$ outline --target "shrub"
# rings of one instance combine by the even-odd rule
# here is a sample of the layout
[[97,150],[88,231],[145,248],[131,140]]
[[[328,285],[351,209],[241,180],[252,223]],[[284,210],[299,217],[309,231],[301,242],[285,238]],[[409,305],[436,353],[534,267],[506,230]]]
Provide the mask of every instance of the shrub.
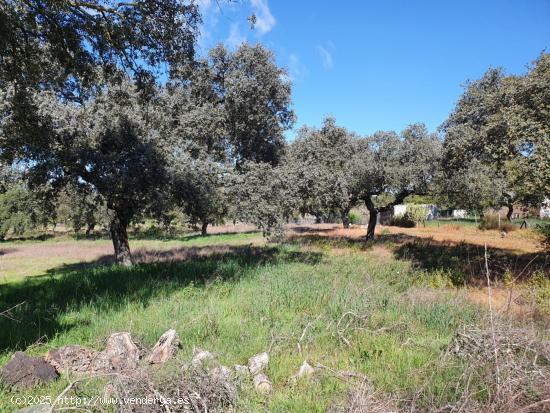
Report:
[[494,214],[486,214],[481,220],[479,225],[479,229],[486,230],[499,230],[503,231],[510,232],[518,228],[513,224],[502,218],[501,217],[499,221],[499,216]]
[[405,215],[400,215],[392,217],[390,224],[392,226],[396,226],[400,227],[411,228],[416,226],[416,223],[412,220],[408,214],[408,213],[403,214]]
[[407,208],[405,214],[393,217],[390,223],[391,225],[409,228],[412,228],[425,221],[426,215],[426,207],[419,205],[407,205]]
[[546,223],[542,224],[540,224],[536,227],[538,232],[542,235],[542,240],[541,242],[543,247],[546,252],[550,254],[550,224]]
[[425,206],[419,205],[407,205],[407,210],[406,215],[408,215],[410,220],[411,220],[417,225],[424,222],[426,219],[427,214],[427,210]]
[[360,224],[361,222],[361,215],[359,212],[355,211],[350,211],[348,215],[348,219],[350,224]]

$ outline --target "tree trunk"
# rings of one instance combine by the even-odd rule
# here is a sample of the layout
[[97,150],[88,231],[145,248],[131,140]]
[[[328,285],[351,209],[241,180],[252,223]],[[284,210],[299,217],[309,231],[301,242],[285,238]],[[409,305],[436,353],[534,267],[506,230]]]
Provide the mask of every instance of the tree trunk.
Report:
[[343,226],[344,229],[348,229],[350,227],[349,216],[349,209],[343,209],[341,213],[341,217]]
[[374,205],[369,195],[365,200],[365,204],[369,212],[369,219],[366,238],[368,240],[373,240],[375,235],[375,230],[377,222],[378,213],[378,209]]
[[113,244],[116,262],[124,266],[131,266],[133,263],[130,251],[127,231],[128,221],[122,218],[119,213],[115,211],[115,213],[110,225],[110,233]]
[[208,222],[206,221],[202,221],[201,230],[201,234],[202,236],[206,236],[207,234],[207,230]]
[[508,211],[506,217],[507,215],[507,219],[510,223],[512,220],[512,216],[514,208],[512,203],[509,203],[508,206]]
[[88,238],[95,227],[95,223],[91,223],[93,224],[88,224],[85,234],[86,237]]

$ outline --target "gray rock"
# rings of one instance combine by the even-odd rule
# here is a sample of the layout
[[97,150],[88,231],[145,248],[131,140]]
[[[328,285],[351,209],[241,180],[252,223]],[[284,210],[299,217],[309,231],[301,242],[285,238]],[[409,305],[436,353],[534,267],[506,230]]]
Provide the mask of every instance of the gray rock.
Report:
[[197,348],[193,348],[193,357],[191,363],[193,367],[198,368],[202,368],[207,371],[217,367],[219,367],[219,363],[214,355],[208,351]]
[[267,368],[269,362],[269,358],[268,353],[264,352],[254,356],[249,359],[248,364],[249,369],[251,374],[254,376],[263,371]]
[[91,365],[98,356],[100,352],[78,345],[69,345],[54,349],[49,351],[46,355],[45,360],[49,362],[56,370],[60,374],[68,373],[78,375],[89,373]]
[[317,370],[313,367],[306,361],[304,361],[297,373],[291,377],[291,382],[295,382],[299,379],[310,379],[314,376],[317,371]]
[[4,383],[10,386],[16,386],[26,388],[53,381],[58,378],[58,374],[53,366],[40,357],[29,357],[23,352],[19,351],[13,354],[11,359],[0,371],[0,377]]
[[257,392],[263,394],[267,394],[271,392],[272,388],[272,384],[268,377],[265,374],[262,373],[255,375],[253,380],[254,386]]
[[175,355],[177,351],[181,344],[179,337],[174,329],[170,329],[163,334],[155,345],[148,359],[149,363],[154,364],[158,364],[163,363]]
[[132,339],[130,334],[126,332],[113,333],[106,341],[106,348],[101,352],[97,356],[90,365],[90,373],[106,373],[116,371],[124,371],[135,370],[138,366],[140,351]]

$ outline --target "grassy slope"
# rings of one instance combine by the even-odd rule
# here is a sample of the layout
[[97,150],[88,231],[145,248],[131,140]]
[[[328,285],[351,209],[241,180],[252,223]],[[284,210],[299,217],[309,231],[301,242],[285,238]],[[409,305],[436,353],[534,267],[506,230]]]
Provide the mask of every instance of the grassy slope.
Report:
[[[166,329],[175,328],[183,340],[183,349],[177,357],[188,360],[194,345],[218,353],[222,364],[245,363],[248,357],[271,347],[268,374],[274,383],[274,393],[265,400],[246,392],[240,401],[242,411],[303,412],[321,412],[345,393],[345,384],[329,376],[316,383],[292,386],[286,382],[305,359],[334,368],[365,373],[382,392],[403,395],[412,394],[431,373],[430,367],[460,324],[476,322],[476,309],[464,303],[452,292],[415,290],[410,285],[416,274],[405,261],[382,262],[358,249],[333,250],[329,247],[277,246],[247,246],[224,256],[200,258],[178,263],[141,265],[131,269],[104,267],[32,277],[24,281],[0,285],[0,309],[27,300],[14,314],[21,322],[0,319],[0,364],[4,364],[14,350],[27,347],[42,337],[29,351],[35,354],[43,354],[52,347],[75,343],[101,348],[103,340],[113,331],[129,331],[140,342],[149,348]],[[249,243],[246,235],[222,235],[185,241],[187,245]],[[453,398],[453,393],[444,385],[455,372],[443,370],[432,382],[442,399]],[[65,384],[61,381],[51,386],[32,391],[33,395],[58,394]],[[0,389],[0,411],[11,411],[10,397],[14,394]],[[340,324],[340,329],[351,345],[345,345],[337,334],[337,324],[347,311],[363,317],[363,322],[348,314]],[[316,320],[301,342],[303,354],[298,353],[297,343],[307,323]]]

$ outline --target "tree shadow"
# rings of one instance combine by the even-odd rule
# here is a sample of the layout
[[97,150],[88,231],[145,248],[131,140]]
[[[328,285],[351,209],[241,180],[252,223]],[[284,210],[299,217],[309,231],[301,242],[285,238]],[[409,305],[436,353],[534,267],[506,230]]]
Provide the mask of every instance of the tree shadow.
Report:
[[[313,234],[306,231],[302,233],[289,234],[287,238],[288,242],[293,244],[304,245],[328,246],[342,248],[351,247],[366,250],[370,249],[375,245],[380,245],[391,246],[395,244],[400,244],[415,240],[417,237],[405,234],[383,234],[379,235],[373,240],[368,241],[363,237],[351,237],[344,235],[322,235],[318,233],[322,231],[315,230]],[[327,233],[332,230],[325,231]]]
[[299,262],[316,263],[322,259],[322,254],[317,252],[290,252],[274,247],[242,246],[180,248],[164,251],[136,251],[135,256],[139,264],[129,268],[109,264],[112,257],[102,256],[94,262],[65,265],[49,270],[44,276],[30,277],[21,282],[0,285],[0,309],[8,309],[17,306],[7,317],[0,317],[0,352],[24,349],[42,337],[49,339],[86,321],[69,322],[63,319],[64,314],[78,311],[85,306],[93,306],[107,312],[116,311],[130,302],[139,303],[145,307],[158,296],[168,296],[190,284],[203,286],[212,280],[234,280],[246,274],[245,268],[263,266],[278,262]]
[[[417,238],[412,241],[401,244],[394,249],[394,256],[399,259],[410,260],[418,267],[430,271],[436,271],[440,270],[453,272],[456,283],[478,286],[486,285],[485,247],[464,242],[456,243],[437,241],[430,238]],[[500,281],[507,277],[511,277],[517,281],[523,281],[530,278],[536,272],[541,272],[550,278],[550,257],[542,253],[526,253],[520,254],[511,250],[487,247],[487,263],[489,267],[490,279]]]
[[207,239],[210,237],[222,236],[227,235],[231,235],[261,233],[256,229],[251,230],[233,231],[224,232],[210,233],[205,235],[195,232],[181,233],[169,234],[161,231],[141,232],[134,232],[129,235],[130,240],[143,240],[166,241],[180,241],[185,242],[200,239]]
[[48,233],[49,234],[44,233],[44,234],[35,235],[21,236],[11,237],[4,239],[0,239],[0,244],[3,243],[22,242],[45,241],[54,238],[55,236],[54,234]]
[[335,230],[335,228],[320,228],[305,226],[292,226],[292,231],[299,234],[308,234],[323,233],[327,233],[331,232]]
[[[412,262],[415,268],[430,271],[441,271],[448,272],[452,275],[451,279],[458,285],[465,285],[479,286],[486,285],[485,250],[483,246],[464,242],[458,243],[442,241],[437,241],[431,238],[420,237],[404,234],[380,234],[372,241],[367,241],[363,238],[348,237],[344,235],[335,236],[303,233],[289,235],[289,242],[302,245],[314,245],[320,247],[326,246],[342,248],[353,248],[367,251],[376,246],[383,246],[389,249],[395,258]],[[487,252],[487,257],[491,280],[502,280],[506,277],[511,277],[517,281],[523,281],[530,278],[535,272],[541,272],[550,278],[550,257],[542,253],[526,253],[520,254],[512,250],[488,247]]]

